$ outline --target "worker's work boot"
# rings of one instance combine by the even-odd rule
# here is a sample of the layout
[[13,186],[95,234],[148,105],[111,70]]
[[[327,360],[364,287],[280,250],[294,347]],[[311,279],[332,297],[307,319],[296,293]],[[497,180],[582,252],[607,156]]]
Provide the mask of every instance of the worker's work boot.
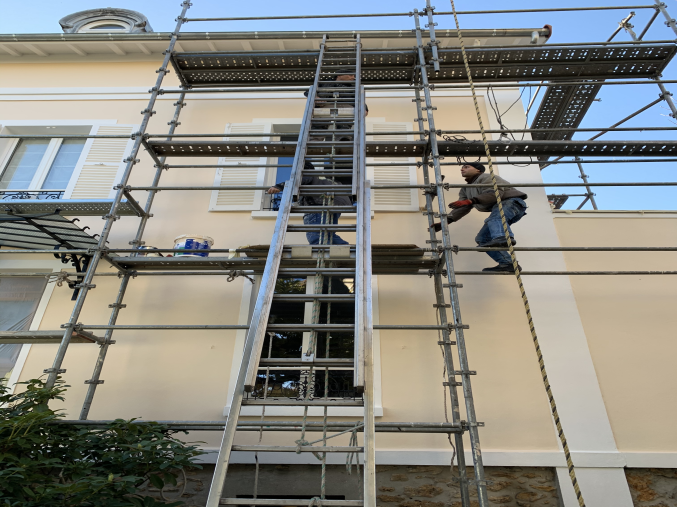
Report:
[[[496,238],[484,244],[480,245],[482,247],[503,247],[508,246],[504,237],[499,237],[501,238]],[[517,244],[515,239],[511,237],[511,243],[513,246]]]
[[[493,267],[485,268],[481,271],[488,272],[514,272],[514,269],[512,264],[499,264]],[[518,263],[518,269],[521,273],[522,269],[521,266]]]

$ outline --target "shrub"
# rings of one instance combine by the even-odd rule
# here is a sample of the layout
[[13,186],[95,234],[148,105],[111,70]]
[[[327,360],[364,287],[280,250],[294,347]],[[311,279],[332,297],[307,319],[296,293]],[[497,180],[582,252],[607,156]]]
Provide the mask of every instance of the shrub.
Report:
[[160,424],[149,422],[141,423],[119,419],[100,427],[78,426],[61,422],[64,415],[48,407],[49,400],[62,400],[66,387],[60,379],[54,388],[48,389],[40,378],[24,382],[26,390],[17,394],[10,394],[5,382],[0,382],[0,477],[0,507],[14,507],[75,506],[79,507],[178,506],[183,502],[167,503],[139,495],[139,489],[149,481],[152,486],[161,489],[167,484],[176,485],[178,473],[190,467],[200,467],[192,462],[201,453],[196,446],[187,444],[173,437],[175,432]]

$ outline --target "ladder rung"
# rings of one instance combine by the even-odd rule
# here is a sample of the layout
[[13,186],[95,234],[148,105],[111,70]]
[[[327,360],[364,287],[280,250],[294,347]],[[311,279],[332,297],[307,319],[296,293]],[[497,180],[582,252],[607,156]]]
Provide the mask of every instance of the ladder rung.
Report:
[[316,358],[311,361],[304,361],[300,358],[267,358],[259,360],[259,366],[300,366],[337,367],[354,367],[354,360],[347,358]]
[[272,297],[274,301],[284,301],[307,302],[311,302],[315,300],[318,300],[326,302],[338,302],[353,301],[355,297],[355,294],[349,294],[276,294]]
[[326,276],[335,276],[352,275],[356,272],[354,268],[280,268],[278,271],[279,275],[312,276],[319,274]]
[[[249,505],[266,507],[285,506],[296,506],[307,505],[309,501],[308,499],[258,499],[236,498],[221,498],[219,503],[222,505],[240,505],[249,506]],[[363,507],[363,501],[361,500],[322,500],[322,507]]]
[[286,399],[244,399],[241,405],[254,406],[322,406],[363,406],[363,400],[353,399],[340,399],[342,400],[332,399],[327,400],[319,399],[306,400]]
[[294,446],[277,446],[255,445],[233,445],[231,450],[235,452],[317,452],[331,452],[348,453],[363,452],[364,448],[362,447],[344,446],[302,446],[298,447]]
[[333,231],[342,232],[355,232],[357,229],[356,225],[350,225],[319,224],[315,225],[291,225],[287,227],[287,232],[309,232],[321,230]]

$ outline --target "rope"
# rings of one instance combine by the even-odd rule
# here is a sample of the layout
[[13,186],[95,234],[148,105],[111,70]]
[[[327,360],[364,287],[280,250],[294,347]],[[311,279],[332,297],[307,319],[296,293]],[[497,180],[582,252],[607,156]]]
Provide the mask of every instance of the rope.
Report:
[[253,285],[255,282],[255,280],[249,276],[245,274],[245,271],[241,270],[229,270],[227,278],[227,282],[232,282],[235,278],[239,277],[243,277],[247,278]]
[[56,283],[57,287],[61,287],[65,281],[66,284],[76,283],[67,276],[71,273],[62,270],[60,271],[47,274],[45,277],[48,280],[47,283]]
[[558,435],[563,448],[570,477],[580,507],[585,507],[585,503],[578,483],[573,462],[567,441],[558,413],[556,404],[547,375],[543,357],[534,325],[528,300],[521,276],[515,252],[511,242],[507,223],[495,175],[490,151],[478,104],[477,97],[472,77],[469,63],[455,7],[454,0],[450,0],[464,63],[474,103],[475,109],[484,145],[493,187],[504,231],[509,253],[511,257],[514,271],[520,290],[531,334],[537,355],[544,385],[550,404],[553,417],[556,424]]

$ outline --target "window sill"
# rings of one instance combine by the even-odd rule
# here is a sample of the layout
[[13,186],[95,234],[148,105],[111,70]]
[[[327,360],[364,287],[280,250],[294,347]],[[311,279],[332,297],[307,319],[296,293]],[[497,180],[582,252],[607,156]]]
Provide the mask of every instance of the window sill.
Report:
[[[269,407],[266,407],[265,416],[292,417],[299,417],[303,415],[304,411],[302,407]],[[363,407],[328,407],[328,416],[341,417],[363,417],[364,413]],[[241,408],[240,416],[255,417],[260,417],[262,412],[262,408],[257,406],[245,406]],[[308,416],[319,417],[323,415],[323,407],[310,407],[308,411]],[[379,406],[374,406],[374,417],[383,417],[383,407]],[[230,407],[226,406],[223,413],[225,417],[228,415]]]
[[[278,212],[276,211],[252,211],[251,215],[253,219],[271,219],[273,220],[277,218]],[[340,218],[357,218],[357,213],[342,213]],[[291,213],[289,218],[302,218],[304,214],[300,213]],[[371,218],[374,219],[374,212],[372,209],[371,214]]]

